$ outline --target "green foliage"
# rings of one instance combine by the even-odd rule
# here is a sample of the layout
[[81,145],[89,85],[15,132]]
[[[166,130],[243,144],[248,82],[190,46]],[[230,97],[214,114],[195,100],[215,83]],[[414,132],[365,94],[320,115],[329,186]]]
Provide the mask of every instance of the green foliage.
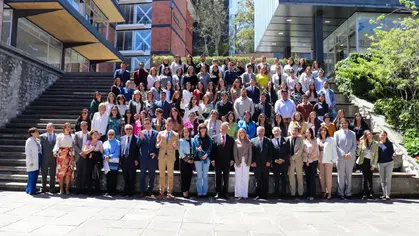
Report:
[[241,53],[254,53],[254,0],[240,0],[239,5],[237,12],[234,17],[234,25],[235,23],[234,35],[231,35],[235,41],[235,50]]
[[[168,57],[170,62],[174,61],[174,56],[167,56],[156,55],[152,56],[152,60],[151,66],[155,66],[156,67],[163,63],[163,61],[164,57]],[[219,65],[223,64],[225,58],[227,58],[227,57],[221,56],[211,56],[213,57],[208,56],[207,58],[206,56],[206,62],[210,65],[212,64],[212,60],[215,59],[217,60]],[[239,60],[243,61],[243,66],[249,62],[249,57],[243,57],[231,56],[233,57],[228,57],[231,61],[235,63]],[[194,63],[199,63],[201,60],[200,56],[194,56],[193,59]],[[274,64],[274,58],[267,58],[267,62],[272,65]],[[283,59],[279,62],[283,65],[286,65],[287,61],[286,59]],[[260,58],[256,58],[256,62],[258,63],[261,61]],[[182,58],[182,62],[186,62],[186,58]]]
[[369,37],[372,42],[371,46],[368,50],[368,54],[351,54],[346,60],[339,62],[336,66],[336,80],[339,90],[347,94],[351,94],[374,102],[374,108],[377,113],[383,114],[386,118],[388,123],[404,135],[404,144],[409,154],[414,156],[419,155],[419,122],[418,118],[419,104],[418,90],[419,86],[419,20],[417,16],[418,12],[414,1],[406,0],[400,0],[400,3],[405,5],[405,11],[411,11],[411,16],[400,19],[393,23],[399,27],[390,27],[382,23],[386,16],[385,14],[370,22],[382,26],[375,29],[375,35]]

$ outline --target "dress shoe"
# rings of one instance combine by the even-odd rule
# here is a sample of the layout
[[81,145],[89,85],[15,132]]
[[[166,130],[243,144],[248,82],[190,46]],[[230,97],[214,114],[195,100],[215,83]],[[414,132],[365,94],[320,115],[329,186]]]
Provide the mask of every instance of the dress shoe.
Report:
[[158,198],[162,199],[166,197],[165,196],[164,193],[159,193]]
[[255,200],[259,200],[260,198],[261,197],[257,196],[253,199]]
[[221,196],[217,193],[214,198],[217,199],[221,198],[219,197]]
[[176,197],[170,193],[169,193],[166,195],[168,196],[166,197],[172,199]]

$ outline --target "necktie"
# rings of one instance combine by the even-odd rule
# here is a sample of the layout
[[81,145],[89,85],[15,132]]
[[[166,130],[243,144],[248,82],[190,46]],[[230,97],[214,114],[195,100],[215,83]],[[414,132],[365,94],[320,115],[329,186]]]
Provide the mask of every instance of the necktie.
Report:
[[254,87],[252,85],[252,93],[254,93]]
[[280,148],[279,138],[276,138],[278,149]]
[[125,149],[125,155],[128,155],[129,154],[129,150],[130,142],[131,137],[127,137],[127,141]]
[[166,143],[168,144],[170,137],[170,132],[167,132]]
[[222,135],[222,145],[224,148],[225,144],[225,137],[226,136]]
[[48,134],[48,137],[49,143],[52,143],[52,134]]
[[261,111],[264,115],[265,113],[265,106],[266,105],[262,104]]

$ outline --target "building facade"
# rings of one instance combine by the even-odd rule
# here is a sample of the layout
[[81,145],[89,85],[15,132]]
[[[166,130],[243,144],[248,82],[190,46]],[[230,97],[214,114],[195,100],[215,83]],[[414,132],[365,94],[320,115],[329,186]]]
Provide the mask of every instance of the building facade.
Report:
[[192,18],[188,7],[190,7],[189,2],[185,0],[120,0],[119,4],[125,17],[127,20],[116,25],[116,47],[124,57],[124,61],[128,63],[131,70],[135,69],[140,62],[144,62],[146,69],[150,67],[151,55],[176,55],[185,56],[192,53]]
[[[362,52],[371,44],[365,34],[374,34],[374,28],[380,26],[369,23],[370,19],[375,19],[380,15],[384,13],[391,13],[385,23],[393,27],[398,27],[392,24],[392,19],[396,19],[404,16],[399,0],[283,0],[268,0],[264,1],[255,1],[255,52],[271,52],[278,53],[283,57],[288,57],[297,54],[306,58],[311,58],[320,62],[326,70],[326,74],[332,72],[336,62],[345,58],[352,52]],[[419,0],[415,0],[416,4],[419,4]]]
[[[112,40],[113,23],[126,21],[115,0],[106,1],[102,0],[43,0],[39,1],[31,0],[1,0],[1,41],[24,52],[33,57],[61,70],[70,72],[87,71],[109,71],[111,65],[116,61],[120,61],[124,58],[114,46]],[[105,62],[109,62],[106,66]]]

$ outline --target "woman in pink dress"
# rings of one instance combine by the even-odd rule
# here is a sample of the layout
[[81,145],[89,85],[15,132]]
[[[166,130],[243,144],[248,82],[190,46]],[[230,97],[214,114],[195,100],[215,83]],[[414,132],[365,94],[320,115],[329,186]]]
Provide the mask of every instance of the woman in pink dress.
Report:
[[70,155],[70,148],[60,148],[60,150],[57,157],[57,161],[56,174],[59,184],[60,190],[60,194],[64,193],[63,187],[64,189],[64,183],[65,181],[66,189],[66,193],[69,194],[69,188],[71,180],[73,175],[74,169],[74,160],[73,156]]

